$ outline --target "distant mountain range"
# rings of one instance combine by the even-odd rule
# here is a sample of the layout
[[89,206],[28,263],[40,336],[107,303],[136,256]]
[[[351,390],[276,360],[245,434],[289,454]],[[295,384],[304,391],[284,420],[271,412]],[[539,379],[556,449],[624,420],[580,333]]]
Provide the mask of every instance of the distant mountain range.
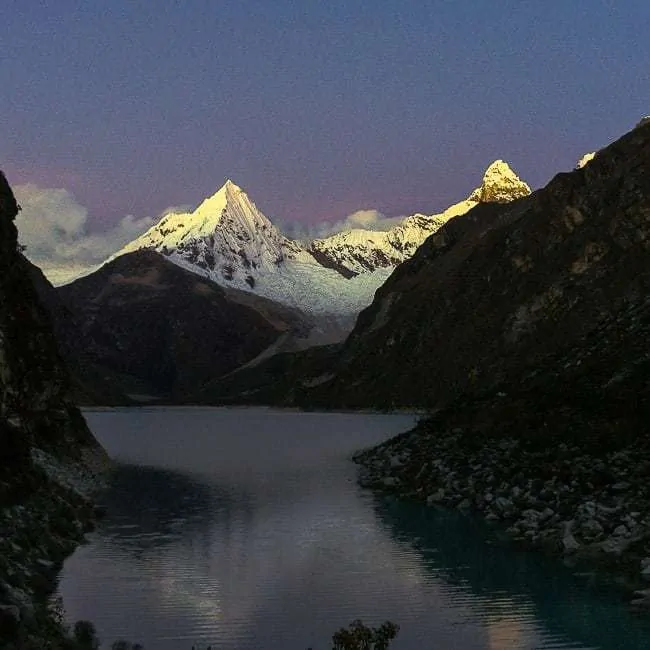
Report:
[[[422,409],[429,414],[417,428],[361,455],[363,484],[426,503],[482,512],[505,524],[518,541],[622,571],[632,587],[648,580],[650,440],[647,425],[650,413],[650,118],[615,142],[582,158],[574,171],[559,174],[534,194],[499,161],[490,167],[480,188],[441,215],[414,215],[386,233],[351,231],[303,246],[282,236],[232,182],[191,213],[168,217],[92,274],[56,290],[21,257],[13,222],[19,207],[0,173],[0,294],[5,308],[0,315],[0,347],[3,353],[2,442],[6,459],[2,481],[4,499],[22,499],[27,489],[39,493],[34,514],[37,538],[52,541],[53,558],[67,553],[60,523],[82,516],[67,537],[78,535],[89,507],[59,482],[86,456],[102,461],[101,454],[69,398],[68,384],[48,321],[27,277],[30,273],[53,322],[79,401],[110,404],[155,400],[161,403],[220,404],[265,404],[309,408]],[[42,569],[42,547],[33,552],[5,542],[2,550],[23,594]],[[387,275],[345,339],[337,341],[330,324],[360,305],[355,281]],[[646,610],[650,599],[643,589],[632,603]],[[332,344],[312,346],[328,329]],[[63,514],[52,525],[47,516],[55,511]],[[347,297],[334,295],[352,286]]]
[[204,200],[193,212],[168,214],[157,224],[115,254],[113,258],[141,249],[154,250],[179,266],[224,286],[254,293],[305,312],[322,320],[329,318],[349,330],[358,312],[371,302],[373,294],[398,264],[409,258],[426,238],[452,217],[462,214],[480,202],[507,201],[528,194],[530,190],[503,161],[495,161],[487,170],[482,184],[465,200],[436,215],[415,214],[388,231],[354,230],[340,233],[307,245],[285,237],[256,206],[242,189],[229,180],[212,196]]
[[237,185],[230,180],[192,212],[168,214],[161,221],[115,254],[95,272],[55,290],[47,289],[41,277],[36,280],[47,303],[52,306],[56,330],[76,379],[77,397],[85,402],[111,401],[163,399],[175,401],[186,399],[212,380],[276,354],[344,340],[362,309],[372,302],[373,295],[398,265],[411,257],[426,238],[452,219],[483,203],[506,202],[531,193],[529,189],[502,160],[489,165],[481,185],[464,200],[439,214],[410,216],[388,231],[352,230],[304,244],[284,236]]

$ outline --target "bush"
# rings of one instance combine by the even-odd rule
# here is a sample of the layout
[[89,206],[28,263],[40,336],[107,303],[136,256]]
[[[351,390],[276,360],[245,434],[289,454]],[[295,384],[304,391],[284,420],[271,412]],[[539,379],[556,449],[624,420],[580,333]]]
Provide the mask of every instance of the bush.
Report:
[[100,645],[99,639],[97,638],[95,626],[90,621],[80,620],[75,623],[73,630],[73,636],[75,641],[81,650],[98,650]]
[[400,627],[388,621],[387,621],[377,628],[372,628],[365,626],[361,620],[354,620],[348,628],[342,628],[334,634],[332,638],[333,644],[333,650],[386,650],[389,646],[390,642],[396,637]]

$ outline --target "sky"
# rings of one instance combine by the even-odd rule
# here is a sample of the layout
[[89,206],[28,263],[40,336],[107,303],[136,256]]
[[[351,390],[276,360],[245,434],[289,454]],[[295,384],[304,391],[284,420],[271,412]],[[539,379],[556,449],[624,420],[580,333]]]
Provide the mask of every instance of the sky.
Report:
[[81,246],[84,261],[137,234],[171,207],[196,205],[230,178],[247,191],[261,210],[275,222],[311,227],[321,222],[338,223],[361,209],[390,217],[436,212],[466,196],[480,181],[484,168],[497,157],[506,160],[533,188],[545,185],[555,173],[571,169],[582,155],[615,140],[650,112],[650,4],[645,0],[327,0],[4,0],[0,33],[0,163],[25,207],[21,229],[28,246],[45,254],[50,239],[68,249],[49,254],[72,256]]

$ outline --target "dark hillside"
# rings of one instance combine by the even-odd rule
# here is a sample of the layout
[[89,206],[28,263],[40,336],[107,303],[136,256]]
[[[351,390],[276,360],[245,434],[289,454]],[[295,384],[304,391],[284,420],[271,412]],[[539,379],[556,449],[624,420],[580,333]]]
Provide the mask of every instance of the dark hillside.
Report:
[[102,378],[104,388],[95,381],[90,381],[103,404],[114,403],[114,395],[119,393],[138,399],[178,400],[186,393],[198,390],[207,382],[229,372],[253,359],[286,334],[297,336],[307,329],[303,318],[295,311],[266,299],[233,290],[226,290],[214,283],[181,268],[154,251],[142,250],[116,258],[90,275],[56,289],[52,307],[59,339],[77,377],[88,377],[90,373]]
[[503,385],[518,385],[526,375],[537,372],[549,356],[588,354],[596,341],[601,360],[593,370],[605,378],[613,377],[639,358],[633,348],[615,348],[617,341],[606,334],[609,322],[633,329],[645,308],[650,282],[650,125],[644,124],[601,151],[583,169],[557,175],[545,188],[508,205],[482,205],[449,222],[422,245],[412,259],[402,264],[378,291],[372,305],[363,312],[346,342],[331,380],[314,388],[306,399],[316,404],[346,406],[438,406],[465,393],[469,395]]
[[41,304],[30,278],[30,267],[19,252],[14,219],[19,209],[4,175],[0,171],[0,450],[0,627],[1,647],[39,650],[46,647],[65,648],[60,630],[49,616],[47,601],[59,563],[73,550],[92,521],[93,507],[88,497],[97,485],[97,473],[107,468],[108,459],[91,434],[81,414],[71,399],[67,372],[63,366],[47,312]]

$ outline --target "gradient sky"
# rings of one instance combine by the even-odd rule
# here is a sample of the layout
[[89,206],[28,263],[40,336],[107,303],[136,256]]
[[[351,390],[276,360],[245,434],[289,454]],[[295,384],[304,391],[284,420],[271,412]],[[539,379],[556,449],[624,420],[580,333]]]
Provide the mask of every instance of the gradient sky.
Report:
[[12,183],[67,188],[88,211],[91,228],[107,227],[127,215],[156,215],[169,205],[196,204],[230,177],[244,188],[270,218],[310,222],[340,219],[360,208],[375,208],[388,215],[434,211],[464,197],[479,181],[483,170],[494,158],[504,158],[534,188],[545,184],[557,171],[571,169],[580,156],[619,137],[650,111],[650,2],[603,0],[344,0],[184,0],[3,0],[0,27],[0,164]]

